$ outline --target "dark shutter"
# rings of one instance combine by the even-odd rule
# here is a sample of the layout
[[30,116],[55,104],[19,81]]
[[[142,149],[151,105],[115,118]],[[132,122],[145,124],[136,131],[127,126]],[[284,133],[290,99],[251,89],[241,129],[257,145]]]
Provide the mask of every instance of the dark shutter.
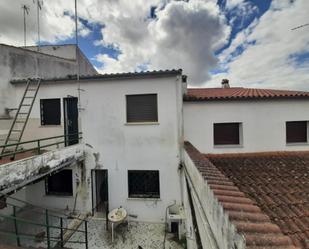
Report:
[[239,123],[215,123],[214,126],[214,144],[217,145],[227,145],[231,144],[235,145],[240,144],[239,133]]
[[144,94],[142,95],[128,95],[126,96],[127,108],[127,122],[157,122],[158,120],[157,103],[157,94]]
[[307,141],[307,121],[294,121],[290,122],[286,122],[286,139],[287,143],[308,142]]
[[53,175],[48,177],[46,181],[46,194],[49,195],[57,195],[72,196],[73,194],[73,189],[72,174],[72,170],[63,170]]
[[159,176],[159,171],[143,170],[129,170],[128,173],[128,181],[129,197],[134,198],[158,198],[160,197]]
[[60,99],[42,99],[40,100],[41,114],[41,125],[60,125],[61,123],[61,116]]

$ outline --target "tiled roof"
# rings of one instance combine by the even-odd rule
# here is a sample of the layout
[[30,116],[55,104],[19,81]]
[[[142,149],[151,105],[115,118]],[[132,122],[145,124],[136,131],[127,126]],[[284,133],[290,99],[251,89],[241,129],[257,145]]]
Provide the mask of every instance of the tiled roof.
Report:
[[[309,249],[309,152],[279,152],[275,153],[265,153],[235,154],[207,155],[207,158],[241,191],[259,207],[271,220],[275,224],[279,227],[283,234],[290,237],[295,246],[305,249]],[[264,225],[263,231],[271,231],[270,227]]]
[[[80,75],[79,79],[82,81],[83,80],[102,80],[121,79],[127,79],[141,77],[150,77],[154,76],[158,77],[163,76],[171,76],[178,75],[182,73],[182,69],[174,69],[170,70],[147,71],[137,72],[115,73],[106,74],[84,75]],[[77,78],[77,75],[67,75],[66,77],[52,78],[48,78],[42,79],[42,82],[52,82],[69,81],[76,82]],[[14,79],[10,81],[13,84],[23,83],[27,82],[28,79]]]
[[309,98],[309,92],[299,91],[278,90],[264,89],[243,88],[239,87],[233,87],[231,88],[190,88],[184,98],[185,101],[193,101],[226,100],[230,100],[253,99],[263,99],[284,98]]
[[[224,210],[228,215],[230,220],[235,226],[238,232],[242,234],[245,238],[246,248],[255,249],[284,249],[291,249],[298,248],[294,245],[290,236],[284,234],[280,226],[271,220],[268,214],[259,207],[255,199],[253,198],[244,191],[234,182],[234,178],[230,178],[222,171],[211,162],[206,156],[202,154],[192,145],[188,142],[185,143],[185,148],[190,157],[204,178],[217,199],[222,206]],[[255,185],[254,179],[249,182],[253,185]]]

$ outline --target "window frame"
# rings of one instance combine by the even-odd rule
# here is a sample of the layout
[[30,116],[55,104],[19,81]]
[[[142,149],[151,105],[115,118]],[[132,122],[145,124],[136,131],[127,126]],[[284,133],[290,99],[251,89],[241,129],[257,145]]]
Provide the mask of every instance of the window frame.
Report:
[[[308,121],[304,120],[298,120],[296,121],[286,121],[285,124],[285,132],[286,138],[285,136],[286,143],[287,145],[300,144],[308,144],[309,138]],[[292,141],[288,140],[292,138],[288,138],[288,123],[305,123],[305,137],[304,141],[295,141],[295,138],[294,140],[294,141]]]
[[[43,99],[40,99],[40,120],[41,126],[62,125],[61,124],[61,98],[47,98]],[[59,101],[57,103],[58,106],[59,103],[59,107],[57,106],[57,110],[58,112],[57,119],[58,117],[57,122],[51,123],[47,123],[46,125],[46,117],[44,120],[44,101],[48,101],[51,100],[55,100]]]
[[[160,171],[158,170],[128,170],[127,176],[128,182],[128,198],[131,199],[160,199],[161,194],[160,191]],[[151,173],[155,173],[157,178],[157,183],[156,189],[157,187],[157,191],[155,194],[147,193],[146,192],[142,194],[140,193],[131,193],[130,182],[130,173],[138,173],[136,172],[143,173],[147,173],[145,172]],[[147,181],[148,180],[144,180],[146,184]]]
[[[73,170],[71,169],[64,169],[52,175],[45,178],[45,195],[48,196],[59,196],[68,197],[72,197],[74,192],[73,179]],[[49,180],[56,175],[59,174],[65,171],[70,171],[71,179],[71,192],[67,192],[63,191],[64,192],[53,191],[49,190]]]
[[[158,94],[156,93],[143,93],[139,94],[127,94],[125,95],[126,111],[126,124],[157,124],[159,121],[158,104]],[[134,121],[129,120],[128,111],[129,106],[128,99],[131,96],[148,96],[146,95],[151,96],[155,96],[155,109],[156,107],[155,114],[155,118],[152,120],[132,120]]]
[[[213,123],[213,143],[214,147],[239,147],[243,145],[243,126],[242,122],[215,122],[217,123]],[[215,129],[216,131],[216,125],[228,125],[230,124],[237,124],[238,126],[238,143],[221,142],[217,142],[216,139],[216,134]]]

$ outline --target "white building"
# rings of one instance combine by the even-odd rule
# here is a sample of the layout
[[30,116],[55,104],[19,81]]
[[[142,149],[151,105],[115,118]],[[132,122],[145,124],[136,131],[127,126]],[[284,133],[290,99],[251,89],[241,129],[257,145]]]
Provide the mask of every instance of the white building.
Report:
[[203,88],[189,89],[184,101],[184,116],[185,140],[189,141],[203,153],[217,154],[224,153],[263,152],[272,151],[283,151],[308,150],[309,146],[309,138],[308,125],[309,117],[308,106],[309,94],[306,92],[263,89],[252,89],[233,87],[222,87],[218,88]]
[[[79,119],[72,120],[76,123],[74,132],[82,132],[83,139],[90,151],[85,166],[86,181],[91,184],[79,192],[75,187],[76,178],[81,178],[82,172],[75,167],[72,175],[73,189],[69,197],[58,197],[54,195],[46,195],[45,185],[43,181],[26,188],[26,201],[37,204],[44,203],[51,207],[63,209],[67,207],[73,209],[76,193],[79,199],[77,209],[86,212],[91,212],[100,202],[101,197],[108,201],[110,210],[122,206],[126,207],[129,213],[136,215],[138,220],[158,222],[164,222],[166,207],[174,203],[180,203],[180,175],[178,170],[181,160],[182,138],[182,108],[183,84],[180,70],[151,72],[87,76],[81,77],[78,85],[75,79],[67,78],[49,79],[43,80],[32,111],[24,136],[24,140],[38,139],[47,136],[55,136],[64,134],[65,126],[64,104],[71,100],[74,102],[73,112],[79,108]],[[26,80],[15,80],[11,82],[16,90],[17,98],[20,99],[24,91]],[[100,196],[100,190],[96,190],[102,183],[107,190],[104,197]],[[78,86],[82,89],[79,106],[77,102],[78,92]],[[150,186],[141,186],[148,182]],[[81,200],[87,195],[87,201]],[[81,192],[87,191],[86,195]]]
[[[111,74],[98,74],[75,46],[46,46],[38,53],[31,47],[24,49],[4,46],[2,54],[6,53],[13,59],[16,53],[22,53],[21,58],[35,57],[32,69],[16,77],[14,72],[19,72],[15,59],[7,60],[0,69],[7,73],[0,92],[6,99],[1,102],[3,111],[18,105],[23,96],[29,75],[40,76],[42,80],[23,136],[22,141],[35,140],[35,144],[22,144],[23,149],[34,148],[38,151],[37,143],[50,151],[40,151],[40,155],[29,154],[33,157],[9,163],[5,162],[0,168],[0,191],[35,205],[64,210],[72,210],[87,214],[103,214],[115,208],[124,207],[136,221],[166,223],[168,209],[175,204],[185,209],[185,222],[180,222],[184,230],[178,231],[186,238],[188,248],[196,248],[199,243],[205,248],[246,248],[247,242],[258,243],[256,239],[260,234],[253,229],[260,230],[265,226],[252,224],[250,219],[240,224],[230,219],[229,206],[241,214],[248,212],[248,217],[263,216],[274,233],[261,240],[265,249],[287,242],[291,243],[262,211],[222,173],[204,154],[288,151],[305,151],[308,147],[308,127],[309,115],[306,111],[309,98],[309,93],[303,92],[260,89],[230,88],[226,80],[221,88],[209,89],[186,89],[186,79],[181,70],[174,70]],[[5,136],[14,117],[14,111],[3,113],[0,123],[0,129]],[[76,52],[80,60],[80,79],[76,80]],[[0,215],[12,213],[12,209],[3,206]],[[41,138],[55,137],[51,146],[44,147],[49,141]],[[190,141],[191,145],[184,146],[184,140]],[[280,242],[273,239],[280,235]],[[79,144],[79,132],[83,138]],[[8,61],[15,61],[13,67]]]

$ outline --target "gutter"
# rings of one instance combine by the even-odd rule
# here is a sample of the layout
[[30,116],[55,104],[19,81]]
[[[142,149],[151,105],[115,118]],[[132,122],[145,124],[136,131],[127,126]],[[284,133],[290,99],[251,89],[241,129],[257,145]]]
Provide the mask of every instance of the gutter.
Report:
[[[179,70],[151,71],[142,72],[124,73],[107,74],[87,75],[81,75],[79,78],[80,81],[87,81],[91,80],[92,81],[113,80],[120,80],[141,78],[164,77],[181,75],[182,71],[181,69],[177,69]],[[45,83],[54,82],[73,82],[75,83],[77,79],[77,75],[69,75],[66,77],[41,79],[41,82]],[[26,83],[28,79],[14,79],[16,80],[11,80],[10,83],[14,85],[22,84]]]

